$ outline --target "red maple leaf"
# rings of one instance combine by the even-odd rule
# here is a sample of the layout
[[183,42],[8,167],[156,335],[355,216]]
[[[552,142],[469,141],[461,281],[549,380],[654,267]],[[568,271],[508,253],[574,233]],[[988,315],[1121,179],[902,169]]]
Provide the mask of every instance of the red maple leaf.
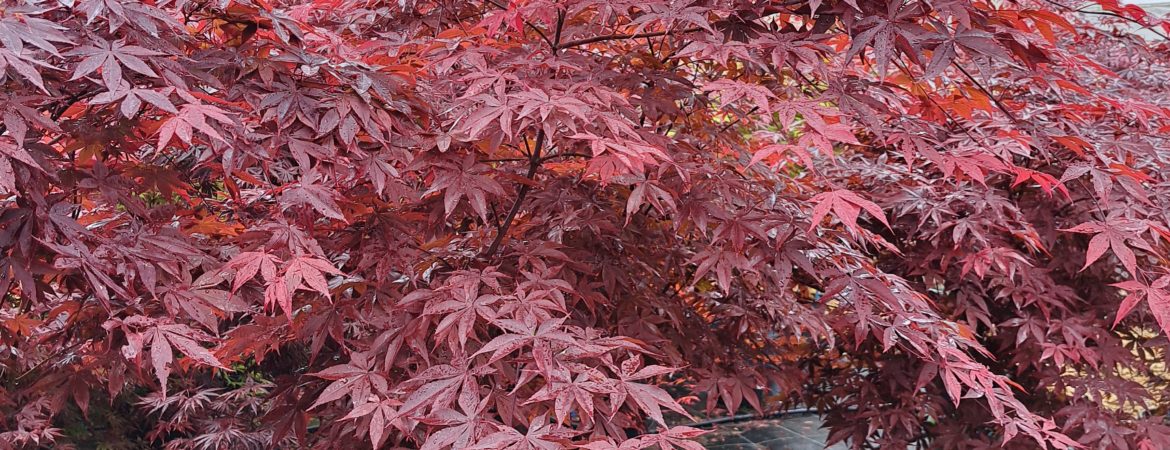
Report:
[[860,211],[864,209],[889,228],[892,229],[880,207],[876,204],[863,198],[850,190],[837,190],[818,194],[809,200],[815,204],[813,209],[809,231],[813,230],[830,211],[834,212],[837,216],[848,229],[854,232],[859,230],[857,223]]

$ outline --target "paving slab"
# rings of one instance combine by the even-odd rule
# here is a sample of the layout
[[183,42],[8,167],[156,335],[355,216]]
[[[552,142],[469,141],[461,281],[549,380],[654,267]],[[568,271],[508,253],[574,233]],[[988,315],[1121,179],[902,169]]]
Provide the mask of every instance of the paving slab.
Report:
[[828,430],[821,427],[821,422],[818,416],[811,414],[804,414],[777,418],[756,420],[716,425],[711,432],[699,439],[706,449],[717,450],[820,450],[824,449],[841,450],[847,448],[841,444],[825,448],[825,442],[828,436]]

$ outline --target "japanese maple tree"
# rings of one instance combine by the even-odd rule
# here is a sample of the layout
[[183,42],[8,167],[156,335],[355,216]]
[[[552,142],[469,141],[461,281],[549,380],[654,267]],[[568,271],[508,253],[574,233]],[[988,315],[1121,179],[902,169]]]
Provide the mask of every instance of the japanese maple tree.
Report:
[[144,448],[696,449],[697,417],[812,407],[824,415],[832,441],[859,447],[1170,449],[1168,352],[1170,324],[1170,65],[1169,22],[1113,0],[612,0],[0,0],[0,346],[0,448]]

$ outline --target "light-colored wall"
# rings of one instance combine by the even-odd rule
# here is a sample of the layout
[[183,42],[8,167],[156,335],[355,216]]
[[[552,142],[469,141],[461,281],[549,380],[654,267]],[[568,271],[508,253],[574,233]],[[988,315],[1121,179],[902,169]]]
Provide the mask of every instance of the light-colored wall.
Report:
[[[1123,4],[1132,4],[1140,6],[1150,14],[1156,16],[1167,16],[1170,12],[1170,0],[1119,0]],[[1148,40],[1158,40],[1163,39],[1157,34],[1145,29],[1140,29],[1136,26],[1133,26],[1134,32],[1142,36]],[[1165,34],[1165,30],[1158,30],[1163,34]]]

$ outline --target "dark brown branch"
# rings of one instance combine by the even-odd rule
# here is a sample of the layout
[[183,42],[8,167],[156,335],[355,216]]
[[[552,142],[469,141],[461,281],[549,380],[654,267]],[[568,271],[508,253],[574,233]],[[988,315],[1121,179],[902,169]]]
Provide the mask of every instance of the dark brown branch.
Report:
[[[544,32],[538,27],[531,23],[526,19],[522,22],[527,25],[535,31],[541,38],[543,40],[551,46],[555,46],[552,40],[550,40]],[[506,6],[500,4],[493,0],[485,0],[486,2],[491,4],[503,10],[507,10]]]
[[962,66],[958,63],[954,63],[955,67],[985,95],[1003,112],[1004,112],[1013,123],[1019,124],[1019,119],[997,98]]
[[[990,98],[997,107],[999,109],[1006,114],[1013,124],[1020,127],[1024,127],[1024,123],[984,86],[976,79],[963,67],[957,63],[954,65],[963,73],[966,78],[977,86],[984,94]],[[1046,154],[1041,153],[1046,161],[1051,162]],[[1028,145],[1034,150],[1039,150],[1032,144]]]
[[595,43],[616,40],[636,39],[662,36],[674,33],[688,33],[702,31],[704,28],[694,27],[678,31],[665,31],[649,32],[633,34],[613,34],[596,36],[569,41],[559,46],[559,48],[568,48]]
[[[973,141],[987,145],[985,140],[972,134],[968,127],[960,125],[961,122],[956,118],[942,105],[932,97],[929,94],[924,97],[935,106],[946,118],[949,125],[961,131]],[[894,63],[906,74],[911,74],[910,69],[895,59]],[[990,94],[985,94],[990,97]]]
[[756,112],[759,108],[759,105],[755,106],[742,116],[738,116],[735,120],[727,124],[720,128],[719,133],[725,132],[732,127],[740,123],[743,117],[750,115]]
[[[497,234],[483,256],[490,261],[496,255],[503,240],[506,236],[527,195],[531,191],[532,183],[539,168],[543,161],[541,154],[545,144],[546,136],[543,128],[537,132],[535,146],[529,155],[529,167],[525,176],[528,181],[520,186],[517,196],[499,229]],[[548,43],[554,56],[559,50],[562,30],[565,18],[564,10],[558,11],[556,27],[554,31],[554,40]],[[524,144],[527,148],[527,140]]]
[[1075,8],[1050,0],[1045,0],[1046,2],[1054,5],[1071,12],[1084,14],[1105,16],[1119,18],[1141,26],[1142,28],[1151,32],[1164,39],[1170,40],[1170,36],[1162,33],[1157,30],[1150,25],[1129,17],[1126,17],[1119,14],[1107,11],[1093,11],[1085,10],[1084,7],[1080,8]]
[[555,158],[562,157],[579,157],[587,159],[594,157],[589,154],[569,152],[570,153],[560,153],[546,156],[541,159],[541,162],[549,161]]
[[61,100],[54,111],[50,115],[51,120],[55,121],[59,119],[68,109],[81,100],[91,97],[101,92],[101,89],[91,89],[89,90],[81,91],[65,99]]
[[565,17],[565,10],[558,10],[556,27],[554,34],[554,39],[552,43],[550,43],[552,49],[552,53],[555,55],[560,49],[561,35],[564,23]]
[[58,350],[21,374],[13,379],[12,382],[14,386],[18,386],[20,381],[26,377],[39,369],[51,361],[58,360],[61,355],[67,353],[72,352],[90,341],[86,340],[87,341],[78,342],[68,347]]
[[[59,119],[67,109],[83,99],[93,96],[100,92],[99,88],[81,91],[70,96],[44,105],[37,110],[40,111],[49,111],[51,120],[55,121]],[[0,133],[6,132],[6,127],[0,123]]]
[[1086,14],[1106,16],[1120,18],[1135,24],[1140,25],[1143,29],[1147,30],[1164,39],[1170,40],[1170,36],[1158,31],[1150,25],[1144,23],[1138,20],[1120,15],[1115,13],[1104,11],[1095,11],[1075,10],[1075,12]]
[[[532,186],[529,182],[520,186],[517,196],[499,229],[497,235],[483,255],[487,259],[493,258],[500,246]],[[529,160],[529,167],[525,177],[530,181],[534,179],[537,171],[541,164],[541,152],[544,146],[545,136],[543,130],[537,133],[535,148]]]

